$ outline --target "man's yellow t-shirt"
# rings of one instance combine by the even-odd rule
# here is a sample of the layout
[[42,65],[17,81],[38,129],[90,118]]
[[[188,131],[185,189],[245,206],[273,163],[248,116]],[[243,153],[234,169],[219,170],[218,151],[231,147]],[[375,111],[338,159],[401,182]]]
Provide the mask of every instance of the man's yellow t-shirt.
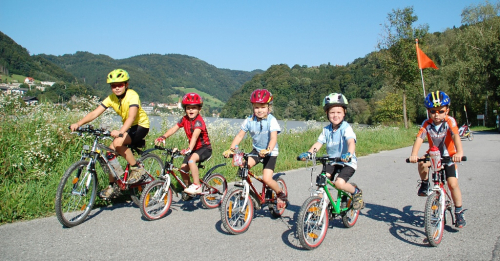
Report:
[[138,125],[144,128],[150,128],[150,122],[148,117],[144,110],[142,109],[140,101],[139,96],[134,90],[128,89],[125,96],[121,100],[114,94],[109,95],[101,104],[106,108],[112,107],[118,115],[120,115],[124,124],[129,115],[129,107],[138,107],[138,113],[132,125],[133,126]]

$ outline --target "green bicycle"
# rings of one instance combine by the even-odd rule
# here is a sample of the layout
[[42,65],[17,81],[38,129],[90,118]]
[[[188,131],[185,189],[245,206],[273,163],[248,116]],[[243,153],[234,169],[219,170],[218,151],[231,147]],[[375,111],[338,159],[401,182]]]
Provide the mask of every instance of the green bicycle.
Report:
[[[350,193],[337,189],[330,179],[326,175],[326,165],[344,165],[340,158],[330,158],[327,156],[317,157],[314,152],[307,161],[312,161],[311,174],[311,195],[303,204],[298,215],[297,233],[300,242],[303,247],[309,250],[316,248],[322,243],[326,235],[329,224],[329,220],[334,218],[338,215],[342,216],[342,221],[345,227],[349,228],[354,226],[358,219],[360,211],[353,209],[353,198]],[[321,173],[316,178],[316,184],[317,188],[314,188],[312,181],[313,174],[316,166],[316,162],[320,162],[323,165]],[[335,193],[329,189],[329,186],[338,191],[335,199]],[[332,174],[333,178],[338,172]],[[357,184],[350,183],[354,186]]]

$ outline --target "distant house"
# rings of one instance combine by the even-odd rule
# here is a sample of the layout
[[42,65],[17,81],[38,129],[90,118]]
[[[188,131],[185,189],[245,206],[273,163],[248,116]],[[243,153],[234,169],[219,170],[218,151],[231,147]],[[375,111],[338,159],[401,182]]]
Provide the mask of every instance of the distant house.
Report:
[[142,106],[142,108],[146,113],[150,113],[153,112],[153,107],[151,106]]
[[34,80],[35,81],[32,77],[26,77],[24,81],[24,83],[29,84],[34,84]]
[[55,83],[56,82],[42,81],[41,80],[40,84],[46,86],[53,86]]
[[38,103],[38,99],[35,97],[31,97],[27,96],[22,98],[24,102],[28,105],[36,105]]

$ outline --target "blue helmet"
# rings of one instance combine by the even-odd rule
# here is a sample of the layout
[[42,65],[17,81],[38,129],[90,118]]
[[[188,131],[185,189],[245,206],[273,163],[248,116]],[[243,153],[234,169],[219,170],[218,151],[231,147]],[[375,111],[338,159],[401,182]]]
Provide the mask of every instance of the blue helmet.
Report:
[[449,106],[450,102],[450,98],[449,97],[446,93],[438,91],[434,92],[429,93],[425,99],[425,107],[429,109],[442,106]]

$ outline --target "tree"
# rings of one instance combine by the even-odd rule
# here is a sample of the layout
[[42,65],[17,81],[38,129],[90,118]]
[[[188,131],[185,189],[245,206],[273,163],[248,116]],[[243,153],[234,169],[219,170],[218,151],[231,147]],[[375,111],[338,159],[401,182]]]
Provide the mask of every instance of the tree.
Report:
[[384,25],[384,38],[378,44],[380,58],[386,70],[387,79],[391,79],[392,83],[397,89],[402,90],[402,105],[404,125],[408,129],[408,122],[406,102],[407,96],[409,89],[419,78],[419,73],[414,42],[416,38],[421,38],[428,33],[428,25],[422,25],[414,28],[413,25],[419,18],[414,14],[413,7],[405,7],[407,8],[392,10],[387,17],[387,21]]

